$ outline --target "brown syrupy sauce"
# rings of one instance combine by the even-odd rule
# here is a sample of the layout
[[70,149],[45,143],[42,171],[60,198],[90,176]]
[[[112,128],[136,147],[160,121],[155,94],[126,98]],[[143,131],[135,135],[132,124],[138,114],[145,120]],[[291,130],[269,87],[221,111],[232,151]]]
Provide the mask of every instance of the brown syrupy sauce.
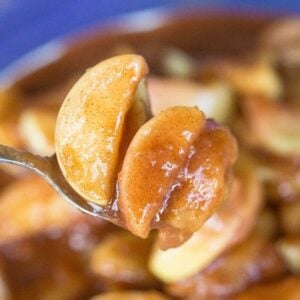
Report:
[[101,282],[95,282],[88,268],[88,256],[90,251],[110,232],[116,229],[108,223],[85,216],[65,228],[54,228],[29,236],[25,236],[17,240],[12,240],[0,245],[0,271],[1,277],[9,295],[9,299],[14,299],[18,300],[27,299],[86,299],[96,293],[105,290],[105,285],[101,286]]
[[[207,220],[219,206],[226,197],[231,181],[231,167],[237,156],[237,146],[235,141],[229,131],[212,120],[207,120],[204,128],[195,140],[189,147],[184,164],[179,169],[177,174],[163,192],[164,197],[151,221],[148,230],[157,229],[159,232],[159,241],[162,248],[176,247],[181,244],[188,238]],[[103,209],[111,222],[123,228],[128,229],[124,212],[120,207],[120,189],[119,182],[116,177],[115,193],[115,197],[113,201]],[[148,209],[147,204],[143,209],[143,215],[147,217]],[[149,192],[145,189],[145,193]]]

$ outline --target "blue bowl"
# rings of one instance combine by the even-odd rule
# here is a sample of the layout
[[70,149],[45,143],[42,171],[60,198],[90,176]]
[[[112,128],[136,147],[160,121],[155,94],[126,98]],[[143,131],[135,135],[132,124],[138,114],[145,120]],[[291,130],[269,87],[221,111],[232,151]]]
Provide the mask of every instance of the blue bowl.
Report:
[[272,11],[276,11],[295,12],[300,10],[300,5],[299,1],[279,1],[269,0],[265,1],[253,0],[212,0],[206,1],[188,0],[184,1],[178,0],[146,0],[142,1],[138,0],[123,1],[115,0],[87,0],[83,1],[77,0],[53,0],[49,1],[29,0],[12,0],[8,1],[0,1],[0,54],[0,71],[21,56],[35,48],[51,40],[63,37],[78,31],[92,27],[99,23],[120,15],[130,13],[139,10],[155,8],[171,8],[192,5],[196,5],[200,7],[228,8],[237,11],[241,9]]

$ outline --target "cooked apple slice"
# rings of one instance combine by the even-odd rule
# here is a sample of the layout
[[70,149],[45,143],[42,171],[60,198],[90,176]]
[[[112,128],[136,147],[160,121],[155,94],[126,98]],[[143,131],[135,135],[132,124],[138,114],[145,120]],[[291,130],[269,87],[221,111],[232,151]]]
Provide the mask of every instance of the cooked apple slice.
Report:
[[300,274],[300,240],[299,236],[295,236],[291,235],[292,236],[286,236],[277,241],[276,244],[279,251],[286,263],[290,271],[295,274]]
[[279,280],[263,283],[258,284],[251,288],[247,289],[240,294],[235,297],[236,300],[240,300],[267,299],[279,300],[284,299],[295,300],[300,298],[300,276],[287,275]]
[[228,197],[222,204],[219,210],[209,218],[199,230],[195,232],[191,238],[179,247],[162,251],[157,245],[153,250],[153,252],[150,258],[150,269],[160,280],[170,283],[187,278],[201,271],[213,261],[225,250],[245,237],[253,226],[256,218],[257,213],[262,201],[260,184],[257,179],[251,162],[245,161],[239,162],[238,171],[238,176],[234,181]]
[[297,157],[300,153],[300,109],[291,109],[282,104],[255,97],[250,97],[242,100],[241,102],[247,130],[245,137],[241,137],[247,140],[248,135],[252,137],[251,143],[255,146],[276,154],[288,157],[292,156]]
[[[181,186],[172,192],[169,200],[167,206],[161,216],[160,247],[164,249],[176,246],[181,242],[177,239],[178,231],[173,237],[169,235],[175,228],[179,231],[184,232],[187,237],[200,228],[205,221],[212,215],[219,206],[227,193],[230,185],[230,175],[231,168],[237,157],[237,148],[236,141],[227,129],[218,125],[212,121],[208,121],[203,131],[194,143],[194,154],[189,160],[181,182]],[[184,234],[178,236],[184,236]]]
[[166,296],[156,291],[149,290],[145,291],[138,291],[133,290],[129,291],[114,291],[105,293],[98,296],[95,296],[89,300],[166,300],[170,299]]
[[225,83],[217,82],[210,84],[201,84],[184,79],[168,79],[156,77],[150,77],[147,81],[147,87],[151,106],[151,110],[154,115],[167,108],[180,105],[189,106],[197,106],[200,110],[204,112],[207,118],[212,118],[220,122],[224,122],[228,120],[233,112],[234,102],[232,95],[231,88],[227,85]]
[[1,191],[0,204],[0,217],[2,221],[0,224],[0,243],[4,243],[14,239],[18,239],[25,236],[33,235],[39,232],[48,230],[52,228],[61,228],[70,224],[81,215],[80,213],[70,205],[65,202],[45,181],[36,175],[31,175],[18,180],[14,182]]
[[280,70],[280,76],[284,86],[284,99],[289,101],[293,105],[299,106],[300,86],[299,81],[300,59],[300,46],[299,42],[300,26],[300,21],[297,16],[293,17],[289,16],[288,18],[281,18],[276,22],[273,23],[260,33],[258,40],[259,42],[261,55],[267,58],[275,66],[277,70]]
[[108,289],[111,287],[124,286],[132,288],[153,288],[157,287],[157,281],[149,271],[147,266],[149,254],[151,250],[152,240],[151,238],[145,239],[138,238],[127,231],[117,231],[109,234],[91,251],[90,262],[90,269],[93,273],[101,282],[104,281]]
[[122,55],[104,61],[87,71],[77,82],[66,97],[58,115],[55,136],[55,143],[58,161],[64,175],[72,187],[84,198],[102,205],[106,205],[112,200],[120,147],[124,124],[126,114],[132,105],[139,82],[148,71],[147,64],[141,56],[135,55]]
[[299,51],[299,45],[300,23],[299,18],[295,16],[295,17],[282,18],[278,21],[274,22],[264,30],[262,32],[259,39],[262,52],[265,55],[274,63],[277,65],[288,67],[295,71],[298,69],[300,60]]
[[224,73],[226,78],[236,91],[243,95],[260,96],[275,100],[279,98],[282,92],[282,88],[280,80],[277,74],[271,64],[267,62],[263,61],[253,63],[249,64],[236,64],[224,66]]
[[127,113],[124,125],[123,134],[121,142],[120,151],[120,156],[121,156],[119,160],[120,164],[123,162],[123,159],[129,145],[131,141],[135,134],[142,125],[149,119],[150,115],[148,112],[148,108],[147,108],[145,103],[144,102],[144,94],[143,96],[139,96],[137,92],[137,94],[134,102]]
[[252,285],[259,282],[273,280],[284,274],[287,270],[285,264],[279,254],[274,244],[266,238],[254,233],[246,240],[240,243],[222,255],[207,268],[193,276],[181,281],[168,285],[166,290],[173,296],[182,299],[234,299],[234,295]]
[[172,188],[176,183],[176,179],[179,173],[185,165],[190,154],[191,147],[203,128],[205,123],[205,115],[196,108],[182,107],[173,107],[160,113],[141,127],[129,145],[119,177],[119,207],[124,217],[128,229],[135,234],[141,237],[147,237],[152,220],[159,211]]
[[186,78],[191,76],[195,71],[196,61],[188,54],[182,50],[181,49],[170,47],[172,48],[167,48],[163,47],[165,48],[162,52],[161,63],[161,67],[164,73],[165,74],[169,77],[177,77]]
[[20,119],[19,128],[21,136],[25,142],[25,146],[32,152],[39,155],[45,156],[49,156],[55,153],[54,146],[54,135],[55,125],[57,114],[55,111],[47,110],[39,108],[29,108],[23,112]]

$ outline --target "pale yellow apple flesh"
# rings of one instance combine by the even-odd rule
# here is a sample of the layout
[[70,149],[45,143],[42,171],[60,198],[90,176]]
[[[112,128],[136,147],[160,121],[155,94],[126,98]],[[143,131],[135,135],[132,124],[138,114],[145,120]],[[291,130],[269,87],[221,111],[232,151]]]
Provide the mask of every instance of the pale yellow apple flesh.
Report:
[[234,110],[234,99],[232,91],[229,85],[223,82],[216,82],[209,84],[202,84],[186,79],[152,77],[154,76],[148,78],[147,83],[147,88],[149,95],[149,99],[152,113],[154,115],[167,108],[180,105],[187,106],[197,106],[200,110],[204,112],[207,118],[211,118],[219,122],[225,122],[229,120]]

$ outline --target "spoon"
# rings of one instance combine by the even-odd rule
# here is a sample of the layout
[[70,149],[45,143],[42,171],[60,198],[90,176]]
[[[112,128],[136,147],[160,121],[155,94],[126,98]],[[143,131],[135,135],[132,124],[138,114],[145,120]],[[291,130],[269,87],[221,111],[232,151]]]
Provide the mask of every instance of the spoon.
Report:
[[88,214],[96,217],[100,217],[108,221],[115,223],[112,216],[109,212],[110,207],[106,208],[102,207],[83,198],[76,193],[68,183],[64,177],[57,163],[56,155],[49,157],[44,157],[24,151],[20,151],[10,147],[0,144],[0,163],[7,163],[23,167],[35,172],[49,183],[55,191],[59,193],[66,201],[74,206],[81,211]]

